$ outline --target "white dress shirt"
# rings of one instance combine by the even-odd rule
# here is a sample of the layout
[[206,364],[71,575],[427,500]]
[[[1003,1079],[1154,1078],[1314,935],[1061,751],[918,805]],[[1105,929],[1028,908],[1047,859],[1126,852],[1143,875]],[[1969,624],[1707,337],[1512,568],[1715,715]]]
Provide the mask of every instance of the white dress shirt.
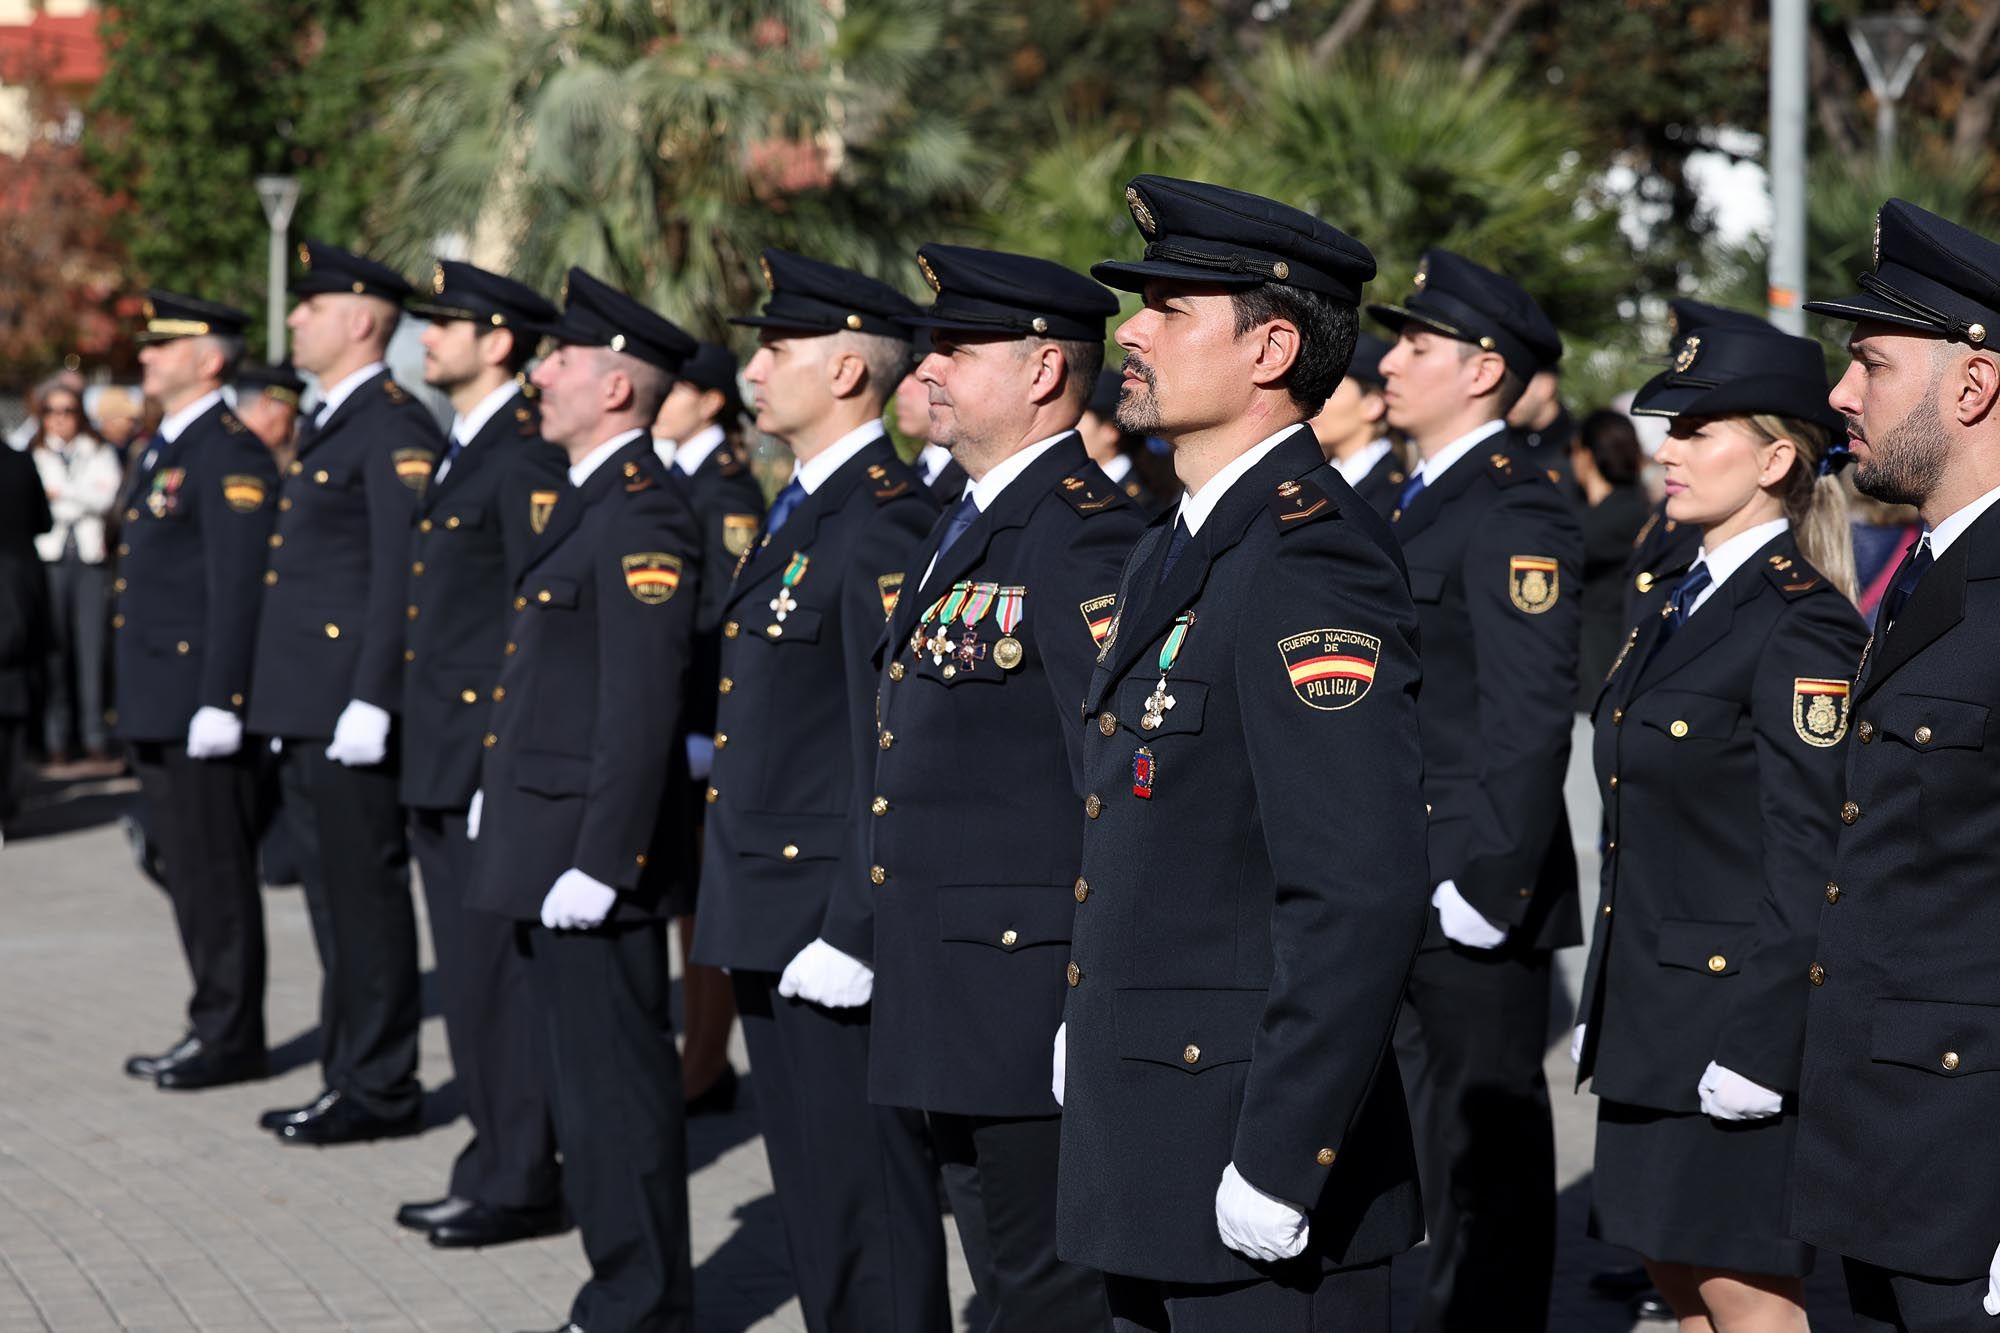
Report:
[[1126,479],[1133,472],[1134,464],[1130,455],[1120,452],[1108,461],[1099,466],[1109,480],[1122,487]]
[[1497,418],[1483,424],[1462,436],[1420,463],[1417,470],[1424,480],[1426,488],[1437,483],[1449,468],[1466,455],[1481,442],[1503,431],[1507,427],[1504,419]]
[[1300,423],[1295,422],[1282,428],[1250,448],[1222,468],[1197,491],[1189,490],[1182,494],[1177,520],[1187,525],[1190,535],[1197,534],[1203,524],[1235,482],[1260,462],[1286,438],[1298,428]]
[[[963,495],[970,495],[978,512],[984,514],[1009,484],[1071,432],[1065,430],[1021,449],[998,464],[977,481],[969,481]],[[919,584],[920,590],[936,567],[937,557],[934,553]]]
[[886,433],[882,423],[878,418],[865,423],[839,438],[809,460],[796,463],[793,476],[807,494],[812,494],[842,466],[867,446]]
[[2000,499],[2000,487],[1987,492],[1940,521],[1926,534],[1925,542],[1930,548],[1934,559],[1941,557],[1952,542]]
[[570,481],[573,487],[580,488],[612,455],[635,439],[645,434],[643,430],[635,428],[620,433],[594,447],[583,459],[571,465],[568,470]]
[[949,450],[943,446],[933,443],[927,443],[919,450],[914,462],[926,486],[933,484],[952,460],[952,456]]
[[1706,566],[1713,581],[1697,595],[1688,612],[1689,616],[1700,610],[1731,576],[1757,553],[1768,542],[1790,528],[1788,519],[1781,517],[1758,525],[1726,540],[1711,553],[1704,545],[1689,570],[1690,575],[1696,567]]
[[1392,445],[1388,438],[1378,438],[1345,459],[1334,460],[1333,467],[1350,486],[1358,486],[1369,474],[1379,461],[1390,452]]
[[[518,384],[511,379],[486,395],[469,413],[455,417],[450,430],[450,436],[463,450],[491,420],[518,393]],[[451,460],[447,459],[441,463],[432,480],[441,482],[452,466]]]
[[725,432],[722,426],[712,424],[693,434],[686,442],[672,444],[669,450],[661,453],[662,460],[678,468],[686,475],[692,476],[724,441]]
[[387,369],[385,363],[377,360],[351,373],[324,393],[321,404],[316,408],[313,418],[316,427],[323,426],[331,416],[367,379]]

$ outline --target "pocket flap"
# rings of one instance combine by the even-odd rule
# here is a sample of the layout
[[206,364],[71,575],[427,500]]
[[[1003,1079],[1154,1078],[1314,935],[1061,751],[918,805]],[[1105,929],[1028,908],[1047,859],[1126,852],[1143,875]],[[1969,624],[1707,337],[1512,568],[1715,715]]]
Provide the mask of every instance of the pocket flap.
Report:
[[1893,999],[1877,1001],[1872,1018],[1870,1055],[1873,1061],[1909,1066],[1949,1078],[2000,1069],[2000,1006]]
[[588,757],[542,751],[523,751],[519,758],[517,786],[523,791],[550,797],[581,797],[588,791],[592,762]]
[[1435,603],[1442,600],[1447,582],[1445,571],[1415,567],[1409,567],[1408,572],[1408,582],[1412,600],[1419,602]]
[[1990,711],[1985,705],[1930,696],[1904,695],[1886,701],[1877,724],[1884,739],[1892,738],[1918,750],[1982,748]]
[[1071,886],[1010,885],[1002,886],[948,886],[940,889],[936,897],[941,941],[978,944],[1009,952],[1050,943],[1067,943],[1071,938],[1075,901]]
[[1753,941],[1754,923],[1683,920],[1664,920],[1659,923],[1657,960],[1661,965],[1688,969],[1719,977],[1734,975],[1739,971],[1742,959]]
[[733,837],[738,855],[787,862],[823,862],[837,858],[850,847],[849,840],[855,836],[852,823],[843,816],[750,812],[731,822]]
[[753,608],[746,608],[741,622],[743,635],[781,644],[790,641],[812,643],[818,641],[822,630],[823,613],[818,609],[801,606],[790,608],[781,622],[767,603],[752,603]]
[[560,609],[574,609],[579,603],[580,588],[578,581],[570,578],[544,575],[523,581],[520,594],[530,607],[539,606]]
[[1219,989],[1119,989],[1115,1001],[1116,1047],[1121,1058],[1162,1064],[1194,1075],[1213,1067],[1248,1061],[1269,994],[1263,990]]
[[1142,725],[1148,699],[1152,696],[1159,678],[1156,672],[1148,678],[1137,675],[1125,681],[1119,688],[1117,714],[1120,722],[1129,730],[1144,738],[1177,734],[1191,734],[1201,732],[1208,684],[1169,675],[1165,689],[1166,703],[1157,726],[1148,729]]
[[1662,690],[1650,692],[1642,698],[1643,711],[1637,720],[1678,740],[1700,739],[1721,741],[1731,735],[1743,713],[1742,705],[1738,702],[1698,693]]

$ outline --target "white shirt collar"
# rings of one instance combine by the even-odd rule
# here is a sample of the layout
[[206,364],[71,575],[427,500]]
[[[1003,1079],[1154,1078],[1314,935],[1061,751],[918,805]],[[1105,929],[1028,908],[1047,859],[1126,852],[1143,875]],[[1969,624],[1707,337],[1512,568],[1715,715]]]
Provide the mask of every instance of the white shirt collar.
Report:
[[949,450],[943,446],[933,443],[925,443],[918,452],[914,461],[926,486],[935,482],[952,460],[952,456]]
[[157,431],[158,436],[167,443],[175,442],[188,426],[224,399],[221,389],[215,389],[163,419]]
[[1391,451],[1391,441],[1385,437],[1377,439],[1345,459],[1335,460],[1332,465],[1342,478],[1351,486],[1356,486],[1368,476],[1380,459]]
[[885,433],[882,422],[878,418],[855,428],[835,441],[809,460],[795,464],[793,477],[807,494],[812,494],[844,464]]
[[635,428],[621,433],[601,443],[590,451],[582,460],[571,465],[569,469],[569,478],[573,487],[580,488],[601,465],[620,449],[645,433]]
[[2000,487],[1985,493],[1942,520],[1926,534],[1926,540],[1934,559],[1942,556],[1950,544],[2000,499]]
[[1506,426],[1505,418],[1496,418],[1481,425],[1420,463],[1418,470],[1424,481],[1426,487],[1436,484],[1448,469],[1481,442],[1504,430]]
[[314,424],[322,427],[335,411],[369,378],[387,369],[383,361],[377,360],[351,373],[338,383],[325,391],[320,405],[314,413]]
[[462,446],[468,445],[518,390],[517,382],[510,379],[482,399],[470,412],[455,418],[450,435]]
[[1120,452],[1111,459],[1099,466],[1109,480],[1116,484],[1122,485],[1125,479],[1133,470],[1134,464],[1130,455]]
[[1758,525],[1728,539],[1712,552],[1702,548],[1690,569],[1706,565],[1713,582],[1696,597],[1689,611],[1690,615],[1702,606],[1748,561],[1765,545],[1790,527],[1788,519],[1781,517]]
[[721,425],[711,424],[692,435],[686,442],[675,444],[669,454],[663,453],[662,458],[689,476],[693,475],[722,443],[726,433]]
[[1196,534],[1233,484],[1260,462],[1301,424],[1291,423],[1247,450],[1222,468],[1198,491],[1189,490],[1183,493],[1178,512],[1178,521],[1185,523],[1191,535]]
[[983,513],[995,502],[1006,486],[1071,432],[1067,429],[1017,451],[988,471],[979,481],[970,483],[967,489],[972,496],[978,510]]

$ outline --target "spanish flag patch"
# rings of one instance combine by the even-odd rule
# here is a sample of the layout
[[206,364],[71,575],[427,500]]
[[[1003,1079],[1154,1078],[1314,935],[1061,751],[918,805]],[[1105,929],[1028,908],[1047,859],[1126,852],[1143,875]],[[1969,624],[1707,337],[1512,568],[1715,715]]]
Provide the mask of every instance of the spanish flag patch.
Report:
[[268,487],[262,478],[248,474],[233,474],[222,477],[222,490],[225,501],[232,510],[241,513],[253,512],[262,506],[268,495]]
[[663,604],[671,598],[679,585],[683,563],[680,557],[660,552],[640,552],[623,555],[622,560],[623,573],[628,589],[637,600],[650,605]]
[[1116,595],[1105,595],[1087,600],[1079,605],[1079,609],[1089,629],[1094,645],[1102,647],[1111,628],[1116,602]]
[[1381,648],[1380,638],[1348,629],[1322,628],[1287,637],[1277,644],[1287,670],[1289,681],[1297,697],[1309,706],[1322,711],[1338,711],[1359,703],[1369,691],[1375,676]]

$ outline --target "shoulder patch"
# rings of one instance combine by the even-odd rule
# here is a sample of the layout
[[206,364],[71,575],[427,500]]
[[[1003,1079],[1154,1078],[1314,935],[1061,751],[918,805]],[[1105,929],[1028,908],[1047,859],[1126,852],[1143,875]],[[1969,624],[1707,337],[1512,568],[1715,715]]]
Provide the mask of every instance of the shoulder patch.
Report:
[[530,495],[530,526],[533,534],[538,536],[545,532],[559,498],[559,493],[555,490],[531,490]]
[[1556,605],[1560,595],[1560,563],[1552,557],[1528,555],[1514,555],[1509,558],[1509,592],[1512,603],[1518,610],[1531,615],[1541,614]]
[[1793,718],[1795,731],[1801,740],[1814,747],[1827,748],[1837,744],[1846,735],[1850,705],[1850,685],[1848,681],[1816,678],[1795,678],[1793,693]]
[[1810,567],[1783,555],[1768,556],[1765,572],[1766,576],[1789,601],[1810,592],[1824,583],[1823,578]]
[[662,552],[635,552],[621,556],[621,565],[628,589],[636,600],[648,605],[662,605],[673,596],[681,579],[682,561],[678,556]]
[[230,474],[222,477],[221,486],[224,499],[231,509],[240,513],[251,513],[260,508],[268,497],[269,487],[263,478],[249,474]]
[[749,551],[754,540],[761,520],[756,514],[725,513],[721,517],[724,548],[730,556],[741,557]]
[[1126,497],[1115,485],[1099,490],[1083,477],[1070,474],[1062,478],[1057,487],[1057,493],[1081,514],[1088,515],[1126,504]]
[[1374,680],[1381,653],[1381,638],[1347,628],[1316,628],[1277,641],[1288,679],[1297,698],[1309,707],[1323,711],[1339,711],[1362,702]]
[[1339,517],[1338,507],[1315,482],[1305,479],[1288,479],[1278,484],[1267,503],[1280,531],[1302,526],[1317,519]]
[[418,448],[402,448],[392,452],[391,459],[398,480],[411,490],[421,494],[425,489],[431,477],[436,457],[434,451]]

